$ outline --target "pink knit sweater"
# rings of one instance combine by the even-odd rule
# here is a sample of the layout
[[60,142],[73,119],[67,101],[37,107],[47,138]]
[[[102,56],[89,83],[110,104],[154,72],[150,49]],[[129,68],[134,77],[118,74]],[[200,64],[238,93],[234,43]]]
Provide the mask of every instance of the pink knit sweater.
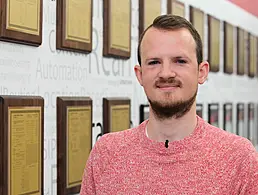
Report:
[[81,195],[150,195],[178,195],[183,194],[196,195],[209,195],[213,194],[222,195],[234,195],[238,194],[245,195],[249,194],[254,195],[258,195],[258,154],[252,145],[247,139],[234,135],[212,126],[197,116],[198,120],[198,124],[194,132],[189,136],[182,140],[169,143],[169,147],[165,148],[163,143],[153,141],[146,137],[145,128],[147,121],[144,122],[136,128],[131,129],[116,133],[107,134],[102,137],[95,145],[88,160],[84,173],[81,189]]

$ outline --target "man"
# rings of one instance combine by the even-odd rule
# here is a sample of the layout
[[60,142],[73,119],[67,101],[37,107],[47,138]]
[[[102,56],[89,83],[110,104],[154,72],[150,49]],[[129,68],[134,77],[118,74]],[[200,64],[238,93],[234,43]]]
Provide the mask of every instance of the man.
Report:
[[144,89],[150,104],[150,113],[149,118],[137,127],[119,132],[107,134],[99,139],[92,150],[85,169],[81,189],[81,195],[96,194],[103,195],[107,194],[114,195],[118,194],[129,195],[144,194],[153,195],[206,194],[232,195],[239,194],[258,194],[258,155],[251,143],[245,138],[229,133],[216,127],[212,126],[196,115],[196,97],[198,84],[203,84],[207,78],[209,70],[209,63],[202,60],[202,42],[198,33],[190,23],[182,17],[170,15],[163,15],[156,18],[151,26],[146,29],[139,41],[138,54],[139,65],[134,66],[135,73],[140,84]]

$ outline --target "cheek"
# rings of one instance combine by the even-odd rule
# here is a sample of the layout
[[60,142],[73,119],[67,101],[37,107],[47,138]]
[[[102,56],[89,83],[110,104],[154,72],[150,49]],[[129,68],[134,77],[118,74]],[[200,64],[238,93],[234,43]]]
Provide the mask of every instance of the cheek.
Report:
[[185,89],[185,93],[190,94],[188,95],[192,95],[197,89],[198,85],[198,81],[195,77],[194,79],[189,80],[185,83],[184,87]]
[[143,87],[145,92],[147,96],[153,96],[154,93],[155,95],[154,81],[153,79],[148,77],[144,77],[142,80]]
[[197,77],[193,77],[193,76],[189,74],[189,75],[185,76],[185,78],[187,78],[182,80],[183,84],[183,88],[187,91],[194,91],[196,88],[198,83],[198,79]]
[[154,79],[150,74],[144,73],[146,74],[142,76],[142,82],[143,86],[148,88],[153,86],[154,80]]

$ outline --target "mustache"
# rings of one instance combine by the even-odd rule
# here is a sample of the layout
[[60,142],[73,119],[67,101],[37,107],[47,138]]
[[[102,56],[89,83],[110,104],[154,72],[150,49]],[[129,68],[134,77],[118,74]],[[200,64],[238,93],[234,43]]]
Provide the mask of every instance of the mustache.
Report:
[[163,84],[174,86],[182,87],[182,83],[181,81],[171,77],[171,78],[166,79],[162,78],[160,78],[155,82],[155,86],[159,87],[160,86],[165,85]]

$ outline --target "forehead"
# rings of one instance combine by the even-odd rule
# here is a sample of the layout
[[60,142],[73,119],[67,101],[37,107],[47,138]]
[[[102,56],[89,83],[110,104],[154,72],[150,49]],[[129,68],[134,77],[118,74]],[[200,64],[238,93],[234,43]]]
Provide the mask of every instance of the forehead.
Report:
[[188,29],[184,28],[177,29],[173,30],[167,30],[159,29],[152,27],[151,28],[147,30],[142,40],[141,47],[141,52],[142,54],[147,53],[153,51],[160,51],[161,48],[165,49],[169,49],[170,52],[174,52],[176,53],[182,51],[188,53],[196,52],[196,44],[194,39]]

